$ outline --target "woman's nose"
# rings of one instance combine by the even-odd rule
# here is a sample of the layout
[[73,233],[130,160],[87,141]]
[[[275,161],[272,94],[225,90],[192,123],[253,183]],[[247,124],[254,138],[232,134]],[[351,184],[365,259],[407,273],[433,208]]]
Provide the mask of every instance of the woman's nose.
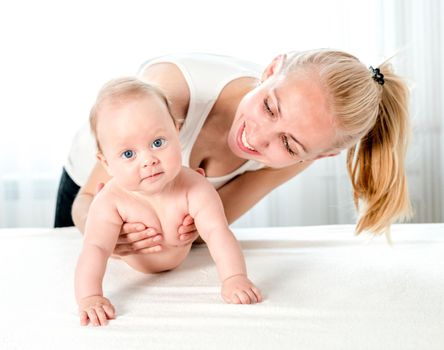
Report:
[[272,138],[273,132],[275,128],[273,121],[263,119],[257,121],[251,124],[250,130],[247,130],[247,141],[255,148],[259,151],[264,148],[268,147]]

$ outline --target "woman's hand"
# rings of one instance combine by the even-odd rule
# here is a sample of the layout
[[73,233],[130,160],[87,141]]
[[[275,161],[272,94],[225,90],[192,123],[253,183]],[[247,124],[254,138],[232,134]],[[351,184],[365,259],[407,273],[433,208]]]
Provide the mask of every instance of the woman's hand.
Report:
[[159,233],[153,228],[147,228],[143,223],[125,223],[122,228],[113,253],[113,257],[119,256],[124,256],[132,254],[141,254],[160,252],[162,249],[161,243],[163,239],[163,235]]
[[[140,254],[153,253],[161,251],[162,247],[160,244],[163,239],[162,233],[158,233],[154,228],[148,228],[142,223],[124,223],[118,238],[112,257],[115,258],[119,258],[123,256],[134,254]],[[98,183],[96,187],[96,194],[105,187],[105,183]]]
[[180,225],[178,229],[179,239],[184,245],[190,243],[190,242],[195,240],[199,235],[196,228],[194,224],[194,220],[189,214],[187,215],[186,215],[183,221],[181,227]]

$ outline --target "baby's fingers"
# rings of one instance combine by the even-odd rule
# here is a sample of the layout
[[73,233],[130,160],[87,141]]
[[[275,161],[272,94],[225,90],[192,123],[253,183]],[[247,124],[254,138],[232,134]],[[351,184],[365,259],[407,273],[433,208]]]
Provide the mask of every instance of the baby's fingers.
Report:
[[88,315],[86,311],[81,311],[80,314],[80,324],[81,326],[85,326],[88,325],[89,321]]
[[254,304],[258,302],[258,300],[255,294],[252,289],[247,289],[243,291],[245,292],[243,293],[247,294],[248,297],[250,302],[247,303],[249,304]]
[[242,303],[237,294],[234,293],[230,296],[232,297],[227,298],[226,302],[233,304],[240,304]]
[[100,325],[98,317],[94,308],[90,308],[86,310],[88,317],[91,322],[92,325],[94,326],[98,326]]
[[235,297],[236,295],[241,304],[249,304],[251,303],[249,295],[245,292],[247,291],[239,290],[235,292]]
[[106,314],[108,319],[114,319],[115,317],[115,310],[113,306],[111,305],[103,305],[103,308]]
[[259,289],[253,286],[254,287],[251,287],[252,292],[255,294],[257,302],[259,303],[263,301],[262,295]]
[[99,321],[99,325],[103,326],[108,324],[108,321],[107,316],[103,308],[104,307],[96,307],[95,310]]

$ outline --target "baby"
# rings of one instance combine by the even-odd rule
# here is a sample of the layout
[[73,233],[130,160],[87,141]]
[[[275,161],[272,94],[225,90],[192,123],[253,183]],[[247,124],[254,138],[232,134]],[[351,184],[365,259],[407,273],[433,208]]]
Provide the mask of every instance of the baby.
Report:
[[178,239],[177,229],[189,212],[201,237],[206,243],[215,262],[222,285],[222,297],[227,303],[246,304],[260,302],[262,298],[260,292],[247,277],[245,262],[239,245],[228,226],[221,201],[216,191],[206,179],[196,172],[181,165],[181,152],[176,123],[170,112],[166,97],[156,88],[133,78],[122,78],[107,83],[100,92],[90,114],[91,129],[97,140],[98,152],[97,157],[112,178],[93,200],[87,219],[83,247],[77,265],[75,277],[75,293],[79,309],[81,325],[87,325],[90,321],[94,326],[104,325],[115,316],[115,310],[110,301],[103,296],[102,283],[108,259],[114,250],[123,222],[140,222],[164,234],[163,250],[157,253],[123,256],[123,260],[136,270],[146,273],[154,273],[175,268],[183,261],[190,251],[192,241],[185,244]]

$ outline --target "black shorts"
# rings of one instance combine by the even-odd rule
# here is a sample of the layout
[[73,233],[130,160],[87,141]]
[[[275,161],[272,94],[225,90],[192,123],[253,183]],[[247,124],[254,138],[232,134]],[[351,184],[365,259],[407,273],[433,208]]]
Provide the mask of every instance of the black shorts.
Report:
[[72,220],[71,211],[73,202],[80,188],[70,177],[67,172],[63,169],[58,189],[54,225],[54,227],[62,227],[75,226]]

